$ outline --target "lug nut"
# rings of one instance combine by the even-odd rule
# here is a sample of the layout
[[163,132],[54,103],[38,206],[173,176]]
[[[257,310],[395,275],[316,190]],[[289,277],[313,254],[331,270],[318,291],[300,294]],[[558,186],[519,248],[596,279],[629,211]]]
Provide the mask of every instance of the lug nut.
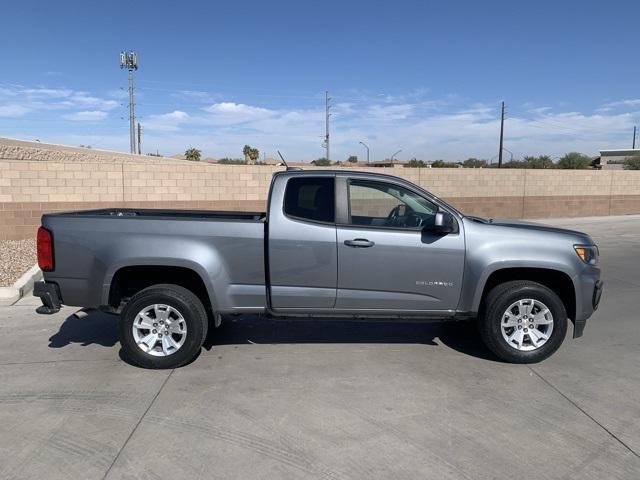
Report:
[[524,328],[524,332],[528,332],[528,329],[526,328]]
[[518,329],[522,329],[522,326],[520,325],[519,324]]
[[158,324],[157,323],[153,323],[153,326],[156,327],[157,327]]
[[518,319],[518,323],[522,323],[522,320],[520,319]]
[[163,334],[161,333],[160,333],[157,335],[161,338]]
[[153,328],[152,333],[156,334],[158,332],[156,331],[158,330],[154,329]]

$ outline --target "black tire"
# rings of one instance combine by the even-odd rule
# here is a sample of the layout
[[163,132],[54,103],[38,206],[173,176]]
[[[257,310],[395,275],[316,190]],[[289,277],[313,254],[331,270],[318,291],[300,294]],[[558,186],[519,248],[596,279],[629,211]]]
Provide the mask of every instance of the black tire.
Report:
[[[169,284],[159,284],[147,288],[139,292],[128,301],[121,314],[119,325],[119,332],[120,342],[126,359],[138,366],[151,369],[166,369],[177,368],[190,362],[199,354],[208,330],[208,318],[202,302],[190,291],[180,286]],[[147,307],[155,304],[165,304],[174,308],[183,316],[186,326],[186,337],[181,347],[175,352],[165,356],[155,356],[145,352],[137,345],[132,332],[133,324],[137,314]]]
[[[495,287],[487,294],[479,319],[479,328],[481,337],[486,346],[497,356],[506,362],[523,364],[540,362],[553,354],[560,346],[564,340],[568,324],[566,310],[563,303],[556,293],[541,284],[531,281],[509,281]],[[519,350],[509,345],[502,335],[501,324],[504,313],[511,304],[522,299],[532,299],[540,301],[547,306],[553,317],[553,329],[550,336],[546,342],[535,350],[527,351]]]

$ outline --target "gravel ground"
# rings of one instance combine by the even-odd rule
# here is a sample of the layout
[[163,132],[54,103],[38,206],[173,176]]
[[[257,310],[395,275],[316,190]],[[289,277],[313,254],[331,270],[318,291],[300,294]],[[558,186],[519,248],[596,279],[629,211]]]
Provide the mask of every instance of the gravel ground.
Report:
[[35,239],[27,239],[25,240],[0,240],[0,287],[11,286],[17,279],[37,262],[36,253],[36,244]]

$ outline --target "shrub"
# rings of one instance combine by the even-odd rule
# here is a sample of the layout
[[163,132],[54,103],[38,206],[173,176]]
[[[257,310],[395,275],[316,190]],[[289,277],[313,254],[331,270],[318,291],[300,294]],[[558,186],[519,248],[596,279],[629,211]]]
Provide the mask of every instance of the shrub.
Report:
[[570,152],[565,155],[560,159],[558,163],[558,167],[564,169],[585,169],[590,167],[592,160],[591,158],[587,156],[577,152]]
[[323,157],[321,157],[311,162],[311,164],[315,165],[316,166],[329,166],[332,164],[331,163],[327,158]]
[[640,154],[636,154],[625,158],[624,162],[623,167],[626,170],[640,170]]
[[479,159],[475,158],[471,157],[473,158],[469,158],[463,162],[463,166],[467,168],[479,168],[486,167],[488,163],[484,160]]
[[218,160],[218,164],[240,165],[245,165],[246,161],[241,159],[235,158],[226,158],[226,157]]
[[415,159],[412,159],[403,166],[406,168],[424,168],[428,165],[422,160],[418,160],[414,158]]
[[454,162],[446,162],[442,160],[435,160],[431,165],[432,168],[453,168],[458,167],[459,164]]

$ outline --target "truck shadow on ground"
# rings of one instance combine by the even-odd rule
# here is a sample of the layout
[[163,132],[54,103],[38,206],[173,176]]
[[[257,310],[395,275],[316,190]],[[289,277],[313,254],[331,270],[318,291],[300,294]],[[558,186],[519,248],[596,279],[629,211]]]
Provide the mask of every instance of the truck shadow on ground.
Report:
[[[316,343],[357,344],[367,343],[376,344],[421,344],[437,348],[444,345],[464,354],[487,360],[495,361],[496,357],[483,346],[473,325],[467,322],[435,322],[425,323],[396,320],[368,320],[348,321],[337,319],[306,319],[302,320],[276,319],[254,315],[241,315],[224,321],[218,329],[211,328],[203,346],[207,351],[223,345]],[[106,347],[114,347],[118,342],[117,315],[94,312],[81,319],[71,314],[61,325],[59,331],[49,338],[49,348],[63,348],[72,344],[84,346],[96,344]]]
[[348,321],[341,319],[304,319],[288,320],[267,318],[254,315],[242,315],[237,318],[224,321],[218,329],[210,330],[203,346],[207,351],[220,345],[234,345],[251,343],[262,344],[343,343],[364,344],[419,344],[437,347],[444,345],[465,354],[487,360],[497,360],[495,356],[482,344],[474,327],[470,322],[421,322],[397,320],[366,320]]
[[100,312],[94,312],[83,318],[79,318],[74,315],[68,316],[62,324],[57,332],[49,338],[49,348],[62,348],[72,344],[78,344],[85,346],[96,344],[106,347],[113,347],[118,341],[117,322],[118,318],[117,316]]

